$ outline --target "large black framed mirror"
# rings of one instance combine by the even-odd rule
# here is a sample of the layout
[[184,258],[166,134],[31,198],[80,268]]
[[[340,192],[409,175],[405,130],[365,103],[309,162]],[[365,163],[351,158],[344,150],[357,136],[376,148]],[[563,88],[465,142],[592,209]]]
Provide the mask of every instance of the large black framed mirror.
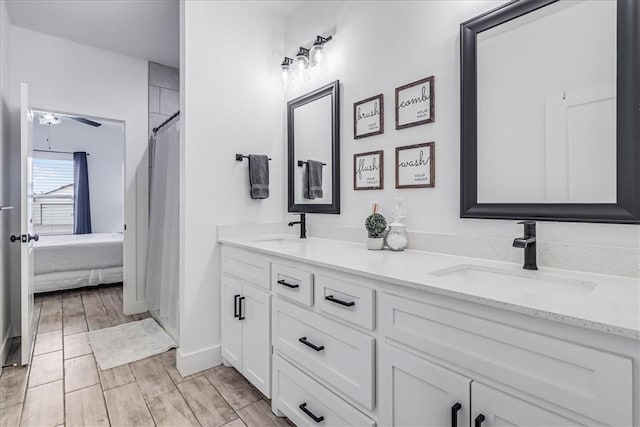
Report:
[[640,2],[636,0],[584,1],[554,0],[517,0],[461,24],[461,218],[515,219],[636,224],[640,223],[640,45]]
[[287,103],[288,174],[288,212],[340,214],[340,106],[339,97],[340,85],[337,80],[325,86],[292,100]]

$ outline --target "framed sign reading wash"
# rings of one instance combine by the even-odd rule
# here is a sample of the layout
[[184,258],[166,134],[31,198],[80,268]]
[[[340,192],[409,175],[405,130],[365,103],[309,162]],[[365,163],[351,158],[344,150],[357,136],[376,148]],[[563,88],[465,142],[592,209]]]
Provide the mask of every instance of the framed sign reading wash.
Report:
[[[631,0],[570,2],[563,0],[528,0],[511,2],[461,24],[461,171],[460,216],[464,218],[510,219],[640,224],[640,66],[640,0]],[[581,52],[571,56],[567,52]]]

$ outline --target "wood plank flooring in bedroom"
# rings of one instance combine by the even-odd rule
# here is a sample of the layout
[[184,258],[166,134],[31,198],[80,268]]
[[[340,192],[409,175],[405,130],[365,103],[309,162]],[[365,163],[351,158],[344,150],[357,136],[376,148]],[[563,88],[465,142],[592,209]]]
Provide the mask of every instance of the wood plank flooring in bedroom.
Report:
[[0,378],[0,426],[148,426],[197,426],[260,427],[293,425],[286,419],[277,418],[270,412],[270,403],[234,369],[219,366],[185,378],[176,370],[174,350],[136,362],[104,371],[99,371],[87,339],[87,331],[108,327],[149,317],[147,313],[128,317],[122,313],[122,285],[91,289],[67,291],[36,296],[36,309],[40,315],[31,370],[17,366],[4,367]]

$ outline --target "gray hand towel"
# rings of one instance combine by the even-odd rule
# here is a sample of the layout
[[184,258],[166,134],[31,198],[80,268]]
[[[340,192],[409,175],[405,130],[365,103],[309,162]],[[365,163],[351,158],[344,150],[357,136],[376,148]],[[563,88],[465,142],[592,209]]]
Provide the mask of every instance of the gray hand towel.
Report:
[[315,160],[307,160],[304,176],[304,181],[303,198],[310,199],[323,198],[322,177],[322,173],[323,163]]
[[251,199],[267,199],[269,196],[269,160],[267,155],[249,155],[249,168],[250,190]]

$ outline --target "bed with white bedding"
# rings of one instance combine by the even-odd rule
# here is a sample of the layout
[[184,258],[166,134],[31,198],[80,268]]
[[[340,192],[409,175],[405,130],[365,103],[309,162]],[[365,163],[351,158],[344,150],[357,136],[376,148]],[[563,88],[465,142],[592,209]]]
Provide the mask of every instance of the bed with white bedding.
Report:
[[34,244],[34,289],[35,293],[121,282],[123,281],[123,237],[121,233],[92,233],[94,234],[74,235],[41,236],[39,241]]

